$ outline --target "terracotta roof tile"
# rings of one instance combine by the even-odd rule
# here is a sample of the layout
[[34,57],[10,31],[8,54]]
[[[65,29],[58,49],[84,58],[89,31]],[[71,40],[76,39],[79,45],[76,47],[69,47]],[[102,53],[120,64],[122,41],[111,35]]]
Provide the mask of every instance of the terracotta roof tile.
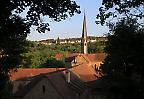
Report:
[[47,75],[48,79],[49,79],[53,87],[55,87],[55,88],[60,95],[65,99],[69,98],[67,97],[70,96],[72,97],[70,98],[76,99],[76,97],[74,91],[72,91],[72,90],[68,85],[68,84],[65,80],[64,74],[61,72],[57,72],[59,73],[50,74],[52,75]]
[[106,55],[105,53],[101,53],[91,54],[86,54],[76,53],[72,53],[74,54],[69,54],[65,59],[66,62],[71,62],[73,59],[79,55],[84,57],[88,62],[93,62],[93,61],[97,62],[101,62],[105,59]]
[[82,65],[71,68],[70,71],[71,71],[76,74],[79,78],[85,82],[87,82],[97,80],[98,76],[99,76],[91,66],[88,66],[88,64],[82,64]]
[[61,60],[63,58],[63,54],[57,53],[55,56],[55,57],[57,60]]
[[76,56],[82,53],[70,53],[72,54],[68,54],[67,57]]
[[71,53],[73,54],[69,54],[65,59],[66,62],[70,62],[74,59],[76,59],[74,58],[80,54],[81,53]]
[[106,56],[106,54],[104,53],[97,53],[95,54],[82,54],[82,56],[87,57],[89,60],[90,61],[92,62],[95,61],[99,62],[104,60]]
[[47,73],[53,72],[56,71],[66,69],[64,68],[31,68],[33,69],[27,68],[20,68],[15,71],[16,70],[12,70],[10,73],[10,80],[12,80],[12,81],[21,79],[31,77],[42,74]]

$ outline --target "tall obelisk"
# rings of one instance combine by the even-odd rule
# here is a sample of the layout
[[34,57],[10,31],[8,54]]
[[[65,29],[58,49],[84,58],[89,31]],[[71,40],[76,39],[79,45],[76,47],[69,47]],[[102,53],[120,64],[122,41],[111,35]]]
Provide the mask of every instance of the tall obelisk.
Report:
[[88,53],[88,46],[87,39],[87,35],[86,22],[86,17],[84,12],[84,14],[83,27],[82,33],[81,44],[81,53],[86,54]]

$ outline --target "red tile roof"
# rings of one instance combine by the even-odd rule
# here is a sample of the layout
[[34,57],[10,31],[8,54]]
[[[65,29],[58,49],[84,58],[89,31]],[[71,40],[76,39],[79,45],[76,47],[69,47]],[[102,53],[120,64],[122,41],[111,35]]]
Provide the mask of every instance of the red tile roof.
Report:
[[57,60],[61,60],[63,58],[63,54],[57,53],[55,56],[55,57]]
[[71,53],[73,54],[69,54],[65,59],[66,62],[70,62],[75,59],[76,56],[80,55],[80,53]]
[[93,81],[98,79],[99,76],[94,69],[90,66],[87,65],[89,64],[82,64],[82,65],[71,68],[70,71],[71,71],[75,74],[82,80],[85,82]]
[[[54,86],[57,90],[58,93],[62,96],[63,96],[64,99],[67,99],[67,96],[71,96],[72,99],[76,98],[74,94],[74,90],[73,92],[72,90],[69,85],[68,87],[68,84],[70,84],[66,82],[64,77],[64,73],[62,72],[56,72],[58,73],[54,73],[50,75],[47,75],[47,76],[50,81],[52,86]],[[77,91],[76,89],[75,91]]]
[[67,57],[71,57],[76,56],[82,54],[80,53],[70,53],[72,54],[68,54]]
[[[17,72],[11,72],[10,75],[11,73],[10,79],[13,80],[18,80],[24,78],[26,78],[34,76],[41,74],[47,73],[54,72],[58,70],[62,70],[62,69],[64,70],[65,68],[42,68],[30,69],[26,68],[28,69],[17,69]],[[78,76],[81,77],[79,78],[85,82],[87,82],[92,81],[97,79],[99,75],[96,72],[92,66],[89,66],[88,62],[86,65],[86,63],[78,66],[76,66],[74,67],[70,69],[70,70]],[[75,58],[77,55],[81,55],[90,61],[95,61],[100,62],[98,61],[103,61],[106,56],[106,54],[105,53],[91,54],[85,54],[76,53],[69,55],[68,60],[69,58],[71,59]]]
[[94,62],[92,61],[101,62],[106,58],[106,54],[104,53],[98,53],[94,54],[82,54],[82,56],[87,58],[89,61]]
[[10,73],[10,80],[12,80],[12,81],[21,79],[31,77],[42,74],[47,73],[53,72],[61,70],[64,70],[66,68],[31,68],[33,69],[29,68],[20,68],[15,71],[16,70],[12,70]]
[[66,62],[70,62],[76,57],[79,55],[83,56],[88,62],[95,62],[93,61],[97,62],[101,62],[105,59],[106,55],[105,53],[101,53],[91,54],[84,54],[78,53],[75,53],[68,55],[65,59]]

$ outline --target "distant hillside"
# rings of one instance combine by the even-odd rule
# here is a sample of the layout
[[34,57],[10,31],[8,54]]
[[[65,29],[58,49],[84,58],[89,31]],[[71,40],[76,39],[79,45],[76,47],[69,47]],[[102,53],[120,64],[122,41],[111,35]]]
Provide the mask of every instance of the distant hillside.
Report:
[[[80,38],[68,38],[70,39],[56,39],[58,40],[51,39],[40,41],[28,41],[29,43],[28,48],[29,50],[21,55],[24,57],[24,58],[22,62],[18,67],[25,68],[37,68],[42,67],[50,61],[56,61],[53,59],[57,53],[62,54],[65,56],[69,53],[80,53],[81,51],[81,46],[80,42],[81,42]],[[104,52],[105,44],[105,43],[107,40],[107,38],[103,37],[88,37],[88,42],[89,40],[88,47],[88,53],[99,53]],[[62,43],[62,41],[66,41],[66,40],[69,42],[67,43]],[[75,43],[71,43],[78,41],[79,39],[79,42]],[[63,62],[63,59],[62,62],[57,62],[58,64]],[[56,64],[55,64],[56,66],[58,65]],[[51,60],[52,59],[54,60]]]
[[[71,38],[63,39],[57,38],[59,39],[52,39],[42,40],[38,42],[41,44],[50,45],[55,44],[53,45],[58,44],[67,44],[72,43],[70,44],[77,43],[81,43],[81,38]],[[88,42],[96,42],[103,41],[107,41],[107,38],[105,37],[98,37],[92,36],[88,36]]]

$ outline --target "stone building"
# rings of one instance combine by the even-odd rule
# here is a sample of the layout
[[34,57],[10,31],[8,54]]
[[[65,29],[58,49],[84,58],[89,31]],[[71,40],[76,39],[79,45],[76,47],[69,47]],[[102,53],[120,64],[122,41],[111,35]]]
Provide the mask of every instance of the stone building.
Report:
[[106,56],[106,54],[104,53],[88,54],[76,53],[71,53],[73,54],[70,54],[65,58],[65,62],[67,67],[72,67],[78,65],[80,65],[84,63],[87,64],[92,67],[96,69],[96,68],[99,69],[99,68]]
[[53,69],[42,68],[40,69],[17,69],[17,72],[11,72],[11,78],[13,85],[13,95],[14,99],[89,99],[90,95],[89,90],[84,82],[70,70],[64,69],[59,70]]

